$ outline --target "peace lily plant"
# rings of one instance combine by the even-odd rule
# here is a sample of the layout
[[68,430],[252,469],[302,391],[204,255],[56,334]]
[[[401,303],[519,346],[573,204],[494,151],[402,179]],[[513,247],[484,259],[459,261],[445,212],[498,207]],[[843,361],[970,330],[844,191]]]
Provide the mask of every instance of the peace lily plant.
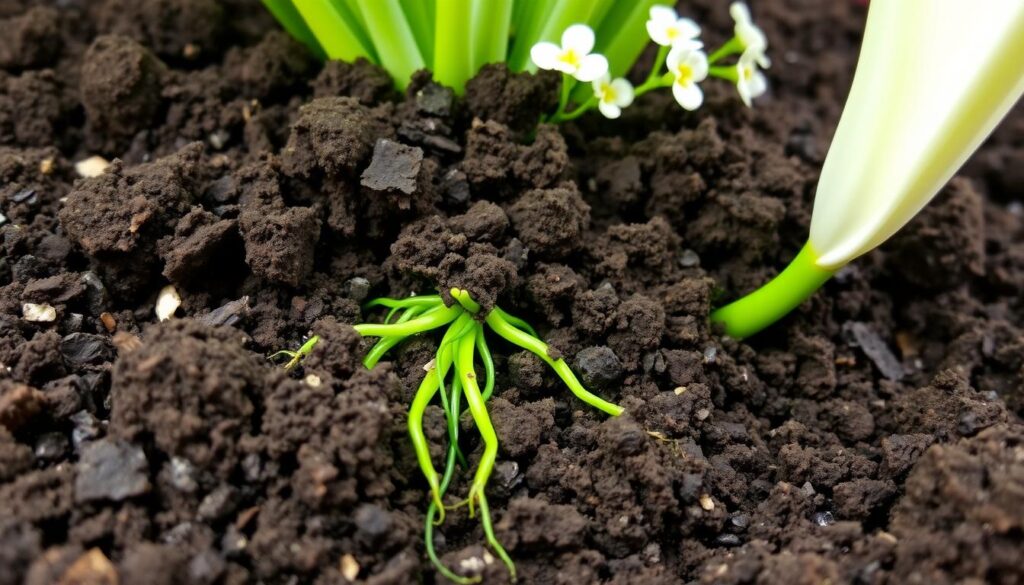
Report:
[[[992,0],[980,3],[961,0],[875,0],[870,6],[863,44],[852,88],[820,177],[811,222],[809,240],[789,266],[773,280],[751,294],[712,313],[712,320],[723,324],[728,335],[741,339],[752,335],[788,313],[819,288],[840,268],[883,243],[922,209],[991,132],[1024,92],[1024,2],[1017,0]],[[741,37],[739,17],[736,38]]]

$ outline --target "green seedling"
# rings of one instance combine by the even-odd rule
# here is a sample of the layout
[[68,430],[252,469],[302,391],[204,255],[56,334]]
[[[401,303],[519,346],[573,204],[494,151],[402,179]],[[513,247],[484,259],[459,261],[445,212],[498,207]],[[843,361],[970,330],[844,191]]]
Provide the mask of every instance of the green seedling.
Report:
[[287,371],[291,371],[299,365],[303,359],[311,353],[313,349],[319,341],[319,336],[313,335],[296,350],[281,350],[270,355],[268,359],[273,360],[277,360],[283,357],[288,357],[289,361],[286,362],[283,367]]
[[[448,307],[440,295],[421,296],[402,299],[379,298],[366,303],[366,308],[384,307],[390,309],[382,324],[367,323],[356,325],[355,329],[363,336],[379,338],[362,361],[367,368],[373,368],[388,351],[410,337],[446,327],[433,361],[424,366],[425,374],[414,397],[408,416],[409,433],[419,466],[429,485],[431,496],[426,516],[424,536],[428,557],[442,575],[457,583],[472,583],[476,580],[457,575],[440,562],[434,546],[433,532],[435,526],[444,522],[446,509],[443,499],[459,462],[467,466],[459,448],[459,418],[462,412],[461,401],[463,397],[483,443],[483,452],[476,468],[467,498],[460,505],[468,505],[470,517],[474,517],[478,511],[486,539],[490,547],[506,565],[513,580],[516,576],[514,563],[495,536],[485,490],[497,459],[498,439],[485,406],[495,388],[495,367],[485,334],[486,328],[511,343],[535,354],[552,368],[574,395],[586,403],[612,416],[619,416],[624,409],[586,390],[563,359],[550,357],[547,345],[526,322],[496,307],[485,315],[481,315],[481,308],[465,290],[453,289],[449,292],[456,303]],[[443,474],[438,473],[431,458],[423,426],[424,411],[435,398],[439,398],[447,422],[449,445]],[[482,366],[484,376],[482,389],[477,371],[478,361]]]

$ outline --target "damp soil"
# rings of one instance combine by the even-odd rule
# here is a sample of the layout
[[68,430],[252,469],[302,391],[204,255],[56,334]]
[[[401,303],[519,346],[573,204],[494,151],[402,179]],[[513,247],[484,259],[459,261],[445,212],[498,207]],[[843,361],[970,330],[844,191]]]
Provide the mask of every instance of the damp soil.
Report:
[[[395,92],[384,73],[366,62],[319,64],[279,31],[252,0],[56,1],[0,0],[0,539],[0,583],[436,583],[421,542],[427,491],[404,431],[407,406],[438,339],[415,338],[371,371],[358,362],[367,345],[352,329],[365,299],[466,287],[486,308],[497,304],[528,319],[594,390],[627,410],[613,420],[575,400],[537,358],[494,340],[499,379],[490,409],[502,446],[489,490],[497,530],[526,584],[1020,583],[1024,578],[1024,111],[1019,107],[932,206],[889,243],[843,271],[790,317],[744,344],[725,338],[708,326],[707,311],[768,279],[794,255],[807,232],[815,181],[852,76],[866,9],[859,1],[761,0],[752,7],[771,40],[771,91],[750,110],[728,88],[708,82],[706,107],[686,114],[665,95],[648,95],[614,122],[591,116],[559,127],[533,125],[557,101],[557,79],[485,68],[459,99],[421,73],[404,96]],[[505,568],[483,549],[480,525],[461,508],[437,532],[438,547],[449,566],[503,584]],[[715,43],[731,30],[724,3],[696,2],[684,6]],[[297,372],[289,374],[265,357],[315,334],[323,339]],[[158,292],[170,283],[183,299],[174,319],[158,324],[154,309]],[[446,433],[440,408],[430,408],[426,428],[440,461]],[[113,161],[101,176],[80,177],[74,164],[95,155]],[[463,447],[473,462],[481,449],[467,419]],[[26,319],[25,303],[50,306],[42,321]],[[463,472],[450,489],[452,503],[468,489]]]

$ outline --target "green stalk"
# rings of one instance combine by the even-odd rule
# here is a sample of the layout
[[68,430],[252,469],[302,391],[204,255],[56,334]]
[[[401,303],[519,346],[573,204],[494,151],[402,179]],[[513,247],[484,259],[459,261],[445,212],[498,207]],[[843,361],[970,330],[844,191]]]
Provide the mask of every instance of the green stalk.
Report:
[[440,479],[434,467],[429,448],[423,427],[424,412],[434,395],[439,389],[438,364],[435,363],[435,367],[426,374],[419,387],[411,405],[407,423],[413,448],[419,465],[430,486],[433,502],[441,513],[437,523],[443,523],[445,516],[445,511],[441,497]]
[[457,95],[462,95],[465,83],[471,77],[471,0],[437,0],[436,11],[434,44],[434,63],[433,72],[435,81],[453,89]]
[[476,379],[473,362],[475,346],[475,340],[471,337],[464,337],[459,343],[455,363],[456,373],[461,381],[469,410],[480,433],[484,448],[470,489],[468,501],[470,518],[474,516],[474,504],[482,495],[493,469],[497,457],[498,439],[490,419]]
[[353,61],[361,56],[376,63],[371,46],[360,40],[355,24],[348,18],[338,4],[329,0],[293,0],[295,7],[329,58],[347,61]]
[[[406,338],[403,336],[390,336],[381,338],[371,349],[364,358],[363,363],[367,369],[372,369],[387,352]],[[422,312],[422,308],[414,306],[406,310],[395,324],[405,323]],[[433,311],[439,310],[435,308],[430,310]]]
[[476,340],[476,348],[479,353],[485,369],[485,387],[483,393],[483,398],[486,402],[490,398],[493,392],[495,384],[495,368],[492,355],[486,342],[482,324],[477,323]]
[[711,66],[708,70],[708,76],[719,78],[735,84],[738,80],[738,74],[736,66]]
[[435,4],[434,0],[400,0],[403,11],[415,37],[417,45],[425,63],[433,64],[434,38],[434,26]]
[[399,89],[403,90],[407,87],[414,72],[425,67],[425,63],[419,51],[416,39],[398,0],[358,0],[358,5],[366,22],[367,31],[377,52],[383,67],[388,70]]
[[530,64],[530,49],[540,40],[540,36],[548,16],[554,5],[550,2],[539,0],[523,0],[524,4],[519,25],[512,46],[512,51],[508,60],[508,67],[513,71],[524,71]]
[[708,57],[708,63],[712,64],[725,57],[734,54],[741,53],[745,50],[743,44],[738,37],[734,36]]
[[738,300],[713,312],[710,319],[714,322],[724,324],[727,335],[737,339],[743,339],[760,331],[787,314],[808,298],[833,276],[834,272],[818,267],[816,263],[818,257],[808,242],[786,269],[772,280],[757,290]]
[[288,34],[305,45],[321,59],[327,58],[325,52],[291,0],[262,0],[264,5],[282,26]]
[[493,311],[487,315],[485,321],[493,331],[510,342],[533,353],[554,369],[561,379],[578,398],[588,404],[612,416],[619,416],[624,409],[593,394],[584,388],[564,360],[560,358],[554,361],[548,354],[548,345],[535,337],[531,336],[516,328],[500,317],[498,313]]
[[452,415],[452,409],[445,391],[444,381],[446,377],[455,352],[461,339],[475,327],[475,323],[470,313],[463,312],[447,330],[443,336],[436,355],[435,362],[438,366],[438,377],[442,406],[445,412],[450,444],[456,445],[456,454],[461,464],[468,467],[465,457],[458,448],[458,414]]
[[498,540],[494,532],[488,503],[485,494],[481,491],[478,498],[482,526],[487,540],[491,547],[503,562],[508,570],[512,582],[516,582],[516,568],[511,558]]
[[354,329],[363,336],[373,337],[410,336],[443,326],[455,320],[462,311],[460,307],[446,307],[437,311],[417,317],[405,323],[397,324],[378,324],[366,323],[355,325]]
[[472,30],[473,39],[471,44],[473,57],[470,68],[471,74],[475,74],[483,65],[504,62],[506,58],[509,40],[509,33],[512,11],[512,0],[472,0],[471,12],[473,25]]
[[405,308],[414,306],[431,305],[443,303],[442,298],[438,295],[425,295],[421,296],[414,296],[402,299],[395,299],[384,297],[374,299],[364,304],[364,308],[372,308],[378,306],[382,306],[392,308]]

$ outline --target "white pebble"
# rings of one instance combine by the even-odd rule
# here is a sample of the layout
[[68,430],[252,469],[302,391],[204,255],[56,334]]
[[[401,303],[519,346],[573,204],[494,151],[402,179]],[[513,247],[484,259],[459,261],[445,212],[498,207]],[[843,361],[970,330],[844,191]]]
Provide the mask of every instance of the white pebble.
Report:
[[31,322],[52,322],[56,320],[56,312],[55,308],[48,304],[44,304],[24,303],[22,309],[24,319]]
[[75,169],[79,176],[86,178],[96,177],[102,175],[110,164],[107,160],[99,156],[93,156],[75,163]]
[[340,560],[340,570],[343,576],[349,581],[355,581],[360,571],[360,566],[352,554],[344,554]]
[[180,296],[173,285],[169,285],[161,289],[157,299],[155,311],[159,321],[164,321],[170,318],[175,312],[181,304],[181,300]]
[[706,511],[710,511],[714,510],[715,506],[714,502],[708,494],[704,494],[700,496],[699,501],[701,508]]

